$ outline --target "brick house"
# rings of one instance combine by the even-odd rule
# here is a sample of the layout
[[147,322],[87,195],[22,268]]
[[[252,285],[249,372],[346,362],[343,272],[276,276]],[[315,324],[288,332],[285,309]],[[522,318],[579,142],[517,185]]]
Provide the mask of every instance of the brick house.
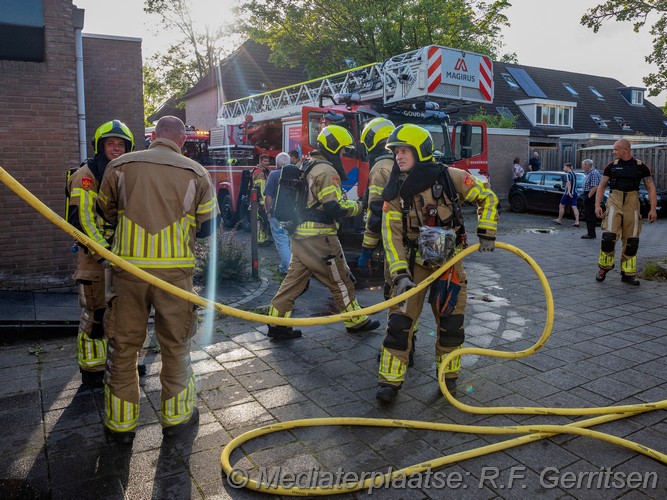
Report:
[[[92,153],[89,146],[95,130],[100,124],[113,118],[121,119],[130,127],[137,139],[138,149],[143,147],[143,97],[141,39],[80,34],[84,24],[84,11],[75,7],[72,0],[34,0],[29,2],[10,2],[0,10],[0,104],[5,118],[0,125],[0,165],[57,214],[64,216],[64,188],[67,168],[79,165],[81,159]],[[71,252],[72,239],[36,212],[4,185],[0,185],[0,280],[0,289],[42,289],[69,285],[76,258]],[[77,79],[77,46],[80,41],[81,55],[82,78]],[[79,116],[78,97],[82,97],[86,113]]]

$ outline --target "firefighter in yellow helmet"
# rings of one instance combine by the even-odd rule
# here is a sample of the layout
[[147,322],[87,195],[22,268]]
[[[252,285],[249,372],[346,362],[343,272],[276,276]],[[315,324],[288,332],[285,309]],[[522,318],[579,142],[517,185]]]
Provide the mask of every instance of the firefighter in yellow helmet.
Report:
[[269,168],[270,164],[270,156],[266,154],[259,155],[259,163],[252,173],[252,180],[253,188],[257,188],[258,205],[257,222],[257,240],[259,246],[267,246],[272,244],[270,229],[267,215],[264,207],[263,194],[266,185],[266,181],[270,172]]
[[[84,161],[78,169],[71,171],[67,184],[68,205],[67,210],[67,221],[104,248],[109,249],[113,231],[96,213],[95,206],[100,184],[107,165],[112,160],[133,149],[134,145],[133,133],[121,120],[112,120],[103,124],[96,130],[93,140],[94,156]],[[79,303],[82,309],[77,342],[77,356],[83,384],[92,387],[102,387],[107,349],[107,340],[103,326],[103,317],[106,309],[105,292],[105,270],[100,261],[100,257],[86,247],[80,246],[77,250],[77,266],[73,277],[77,282],[79,290]]]
[[[199,163],[180,154],[186,139],[185,125],[175,116],[164,116],[158,121],[155,128],[156,138],[147,150],[126,154],[110,163],[100,186],[97,209],[107,222],[116,227],[112,251],[122,259],[183,290],[192,292],[195,263],[195,240],[214,234],[219,220],[217,203],[211,176]],[[146,330],[151,306],[155,311],[155,334],[161,349],[162,364],[160,373],[161,393],[161,420],[164,437],[173,438],[198,424],[198,411],[195,404],[195,379],[190,363],[190,340],[196,332],[197,320],[196,307],[184,299],[164,291],[114,266],[113,287],[105,320],[109,343],[104,392],[105,432],[110,439],[122,444],[132,444],[139,417],[140,388],[136,370],[138,354],[146,339]]]
[[[419,283],[466,245],[466,237],[460,207],[463,202],[475,203],[479,206],[477,232],[480,243],[480,251],[493,251],[498,217],[498,198],[488,186],[465,171],[433,161],[433,141],[428,131],[416,125],[406,124],[396,128],[387,139],[387,148],[393,152],[396,162],[383,192],[382,238],[387,262],[393,285],[393,296],[399,295]],[[406,375],[416,322],[420,315],[427,290],[423,290],[403,303],[389,308],[387,327],[381,350],[379,366],[379,388],[376,398],[389,403],[395,399]],[[437,337],[435,349],[436,369],[440,366],[445,356],[464,343],[464,316],[467,298],[466,274],[460,261],[431,286],[429,298],[437,325]],[[445,368],[446,385],[454,393],[460,369],[460,357],[451,361]]]
[[365,204],[367,208],[366,222],[361,251],[357,262],[359,275],[370,276],[371,272],[371,258],[374,250],[378,245],[381,239],[380,228],[382,217],[382,192],[394,165],[394,156],[386,148],[387,139],[395,128],[393,123],[385,118],[379,117],[370,121],[364,128],[361,135],[361,140],[368,152],[369,175],[368,186],[365,196]]
[[[288,272],[270,305],[269,315],[279,317],[290,317],[296,298],[304,292],[312,275],[329,288],[340,311],[345,312],[361,309],[355,297],[354,279],[346,262],[337,233],[339,219],[355,216],[361,212],[361,202],[347,200],[341,188],[341,182],[347,179],[340,156],[344,148],[352,146],[354,142],[349,130],[337,125],[328,125],[317,136],[317,149],[312,152],[301,167],[305,171],[308,185],[308,199],[303,215],[303,222],[298,225],[292,235],[291,242],[292,256]],[[363,332],[376,329],[381,323],[364,315],[344,322],[348,332]],[[268,336],[274,339],[296,338],[301,336],[301,331],[289,327],[269,325]]]

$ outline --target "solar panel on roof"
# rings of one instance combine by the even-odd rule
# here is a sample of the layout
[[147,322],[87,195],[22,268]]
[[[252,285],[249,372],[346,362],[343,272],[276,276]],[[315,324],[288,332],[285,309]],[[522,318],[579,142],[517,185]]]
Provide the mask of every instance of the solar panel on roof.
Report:
[[518,68],[506,67],[506,69],[527,95],[531,97],[542,98],[547,98],[546,94],[542,90],[533,80],[524,69]]

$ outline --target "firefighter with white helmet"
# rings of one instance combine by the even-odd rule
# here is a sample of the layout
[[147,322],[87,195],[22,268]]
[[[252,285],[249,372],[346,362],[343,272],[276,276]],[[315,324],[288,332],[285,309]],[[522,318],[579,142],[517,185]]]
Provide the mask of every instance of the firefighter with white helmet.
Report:
[[[134,149],[134,137],[129,128],[121,120],[111,120],[98,127],[92,141],[94,156],[84,161],[80,167],[72,172],[67,181],[68,204],[67,209],[67,221],[102,246],[109,249],[113,231],[95,211],[95,205],[101,181],[108,162]],[[105,292],[105,270],[100,261],[100,257],[86,247],[80,247],[77,252],[77,267],[73,277],[77,282],[79,289],[79,303],[82,309],[77,342],[77,356],[83,384],[94,387],[102,387],[107,350],[107,341],[103,325],[103,317],[106,309]]]
[[[353,217],[361,212],[361,202],[346,200],[340,184],[347,178],[340,156],[344,148],[352,146],[354,142],[349,131],[340,125],[328,125],[317,136],[317,149],[312,152],[301,168],[305,170],[308,187],[308,197],[303,220],[293,232],[291,242],[292,257],[289,269],[277,293],[272,300],[268,315],[279,317],[291,317],[295,299],[304,292],[312,275],[329,288],[340,311],[347,312],[361,309],[355,297],[354,279],[346,262],[337,233],[339,220],[344,217]],[[344,321],[348,332],[363,332],[376,329],[380,323],[365,315]],[[269,325],[268,336],[274,339],[296,338],[301,336],[301,331],[290,327]]]
[[[395,128],[387,140],[387,148],[393,152],[396,162],[383,192],[382,237],[387,265],[391,276],[394,296],[403,293],[425,279],[467,244],[460,207],[463,202],[471,202],[479,205],[477,233],[480,241],[480,251],[493,251],[498,215],[498,199],[486,184],[466,172],[433,161],[434,143],[428,131],[416,125],[406,124]],[[406,376],[416,323],[420,315],[427,290],[423,290],[403,303],[391,307],[388,312],[387,327],[381,350],[379,366],[379,388],[376,398],[388,403],[395,399]],[[432,285],[429,299],[437,325],[435,356],[437,369],[441,365],[446,355],[462,345],[465,337],[464,330],[467,284],[465,270],[460,262],[447,271]],[[456,357],[444,369],[446,385],[454,393],[460,369],[460,357]]]

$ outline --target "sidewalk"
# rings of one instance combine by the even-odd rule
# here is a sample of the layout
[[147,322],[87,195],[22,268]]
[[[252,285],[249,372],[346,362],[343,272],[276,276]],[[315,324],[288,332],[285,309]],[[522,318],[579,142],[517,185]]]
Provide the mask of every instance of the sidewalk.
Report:
[[[102,433],[103,391],[82,388],[75,357],[75,336],[13,342],[0,348],[0,496],[11,498],[185,498],[260,498],[260,494],[230,487],[220,473],[220,450],[235,436],[259,426],[300,418],[350,416],[496,425],[570,422],[567,417],[509,415],[475,416],[452,407],[439,393],[434,374],[434,323],[429,310],[421,316],[415,361],[394,405],[384,406],[375,401],[377,357],[383,331],[372,332],[362,337],[345,333],[342,324],[306,327],[302,339],[280,343],[268,341],[265,326],[229,317],[216,319],[209,330],[200,329],[191,348],[201,415],[198,433],[187,442],[163,443],[158,421],[160,356],[154,339],[149,337],[142,354],[149,371],[142,381],[140,425],[131,451],[107,444]],[[464,357],[458,399],[471,405],[490,406],[590,407],[664,400],[667,387],[667,283],[642,281],[640,288],[623,285],[617,268],[602,285],[594,280],[600,239],[580,240],[583,229],[552,226],[549,216],[502,213],[499,240],[519,247],[536,260],[548,277],[557,309],[551,338],[538,354],[517,361],[471,356]],[[448,484],[453,493],[424,483],[421,488],[376,490],[372,496],[383,499],[412,498],[664,498],[667,493],[667,467],[640,454],[602,442],[580,437],[562,435],[462,462],[438,470],[461,482]],[[282,472],[326,471],[383,472],[507,439],[501,436],[439,433],[409,429],[326,427],[279,432],[247,443],[232,455],[233,463],[256,477],[261,468],[281,467]],[[469,298],[466,319],[466,345],[513,351],[530,347],[541,335],[545,319],[544,297],[538,280],[523,260],[507,252],[497,251],[490,255],[474,254],[464,261],[469,279]],[[667,416],[662,409],[595,428],[667,452]],[[0,316],[45,320],[49,306],[53,319],[78,320],[76,297],[65,300],[60,319],[53,315],[54,303],[50,294],[34,294],[28,299],[1,293]],[[217,301],[250,310],[267,305],[279,285],[269,270],[273,247],[261,252],[266,268],[261,280],[218,293]],[[315,282],[297,302],[294,317],[331,314],[335,308],[327,290]],[[664,244],[667,220],[644,225],[639,252],[641,259],[667,256]],[[641,474],[649,483],[640,487],[614,486],[613,479],[630,479],[629,473]],[[382,301],[380,289],[359,290],[359,300],[363,306]],[[603,469],[615,474],[606,484],[584,479]],[[367,498],[364,491],[341,498]],[[568,475],[585,480],[577,488]],[[386,325],[385,312],[374,316]]]

